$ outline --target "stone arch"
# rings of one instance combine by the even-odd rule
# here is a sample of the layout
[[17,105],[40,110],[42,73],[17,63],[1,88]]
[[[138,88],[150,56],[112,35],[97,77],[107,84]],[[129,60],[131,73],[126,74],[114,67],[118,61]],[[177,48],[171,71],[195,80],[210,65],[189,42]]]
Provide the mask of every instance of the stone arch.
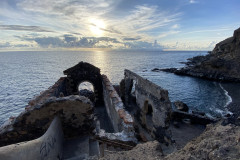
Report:
[[102,77],[100,73],[100,69],[88,63],[84,62],[81,62],[76,65],[64,71],[64,74],[67,75],[67,88],[66,86],[67,94],[70,95],[75,94],[76,96],[79,92],[78,91],[78,87],[81,83],[85,81],[89,82],[93,85],[96,98],[96,103],[101,103],[103,102],[103,98],[102,94],[103,90],[102,83]]

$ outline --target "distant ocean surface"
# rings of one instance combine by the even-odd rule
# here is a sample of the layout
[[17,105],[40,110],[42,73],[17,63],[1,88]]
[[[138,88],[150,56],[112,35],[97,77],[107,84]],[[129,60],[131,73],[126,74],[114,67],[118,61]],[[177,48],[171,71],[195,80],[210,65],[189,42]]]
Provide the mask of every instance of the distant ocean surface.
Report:
[[192,109],[196,109],[207,112],[210,116],[218,116],[227,113],[226,105],[231,102],[231,98],[220,83],[191,77],[175,75],[171,73],[159,72],[152,72],[151,70],[155,68],[161,68],[182,67],[185,65],[178,62],[186,62],[187,59],[195,56],[208,54],[207,52],[193,51],[152,51],[154,52],[146,51],[123,52],[117,51],[65,51],[60,52],[50,51],[42,52],[36,51],[32,52],[28,51],[22,52],[0,52],[0,126],[11,116],[16,116],[22,111],[23,111],[29,100],[54,84],[63,74],[64,70],[75,65],[81,61],[88,62],[100,68],[102,74],[106,74],[113,84],[119,84],[120,80],[124,77],[124,69],[129,69],[146,78],[152,81],[163,88],[168,90],[170,99],[172,101],[180,100],[184,102]]

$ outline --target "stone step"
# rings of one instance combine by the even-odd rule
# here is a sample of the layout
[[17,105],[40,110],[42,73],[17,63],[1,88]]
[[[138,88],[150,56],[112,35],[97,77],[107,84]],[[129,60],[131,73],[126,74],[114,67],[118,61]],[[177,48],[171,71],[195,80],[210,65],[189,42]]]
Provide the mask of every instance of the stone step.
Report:
[[87,159],[89,156],[89,136],[81,136],[83,137],[79,137],[65,140],[63,148],[63,158],[65,159],[72,160],[79,159],[79,160],[83,159]]

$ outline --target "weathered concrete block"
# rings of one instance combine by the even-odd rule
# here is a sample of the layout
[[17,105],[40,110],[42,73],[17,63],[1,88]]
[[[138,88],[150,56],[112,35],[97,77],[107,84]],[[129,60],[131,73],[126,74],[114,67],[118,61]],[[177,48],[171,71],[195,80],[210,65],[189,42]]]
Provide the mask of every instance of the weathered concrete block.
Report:
[[57,117],[55,117],[47,131],[44,135],[37,139],[30,141],[14,144],[3,147],[0,147],[0,159],[3,160],[17,160],[15,159],[24,160],[30,159],[39,160],[48,159],[55,160],[62,159],[63,155],[63,133],[60,119]]

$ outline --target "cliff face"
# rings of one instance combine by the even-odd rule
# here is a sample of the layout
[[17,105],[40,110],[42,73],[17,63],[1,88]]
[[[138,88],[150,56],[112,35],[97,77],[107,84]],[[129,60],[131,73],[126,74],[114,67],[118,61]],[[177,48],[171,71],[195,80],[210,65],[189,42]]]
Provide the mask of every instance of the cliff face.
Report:
[[189,62],[186,62],[187,66],[181,69],[178,70],[170,69],[164,71],[173,72],[179,74],[187,75],[204,78],[210,79],[217,80],[225,81],[240,82],[240,27],[239,29],[235,30],[233,36],[223,41],[222,41],[216,45],[212,52],[205,56],[199,56],[189,59]]

